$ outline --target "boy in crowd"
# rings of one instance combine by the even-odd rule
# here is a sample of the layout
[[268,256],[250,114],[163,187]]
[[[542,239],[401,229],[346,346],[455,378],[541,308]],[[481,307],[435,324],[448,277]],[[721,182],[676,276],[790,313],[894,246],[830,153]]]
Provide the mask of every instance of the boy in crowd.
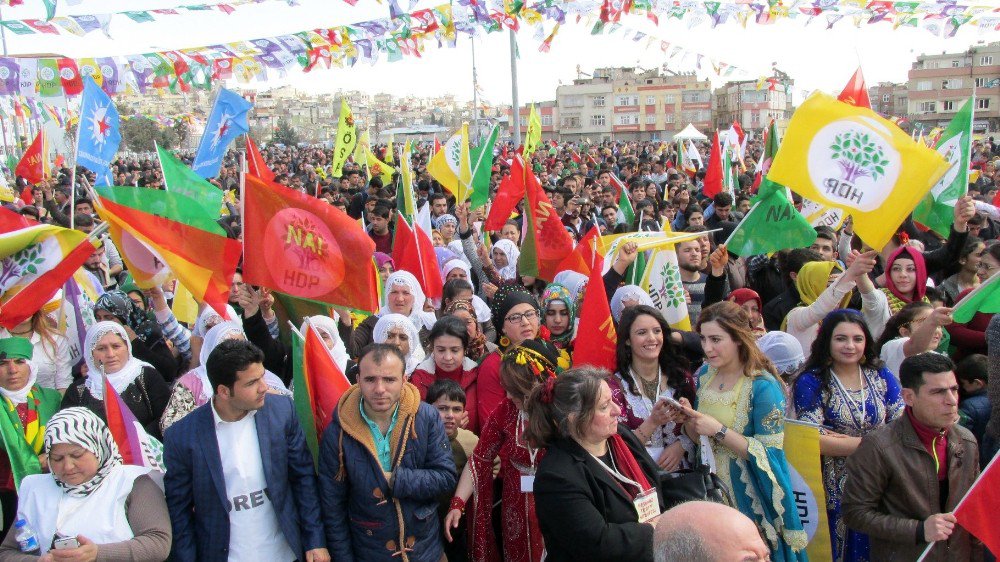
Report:
[[[461,474],[479,439],[475,434],[461,427],[466,417],[466,393],[456,381],[449,379],[438,379],[427,390],[426,401],[437,409],[440,414],[451,446],[457,474]],[[453,542],[444,541],[447,560],[454,562],[467,560],[467,536],[465,518],[458,528],[452,531]],[[443,521],[449,510],[452,493],[441,496],[439,508],[440,517]]]
[[984,455],[983,440],[986,427],[990,417],[991,407],[987,392],[988,370],[988,357],[982,354],[973,354],[963,359],[956,367],[956,375],[962,390],[962,398],[959,406],[960,424],[972,432],[980,446],[980,464],[983,469],[990,460],[989,455]]

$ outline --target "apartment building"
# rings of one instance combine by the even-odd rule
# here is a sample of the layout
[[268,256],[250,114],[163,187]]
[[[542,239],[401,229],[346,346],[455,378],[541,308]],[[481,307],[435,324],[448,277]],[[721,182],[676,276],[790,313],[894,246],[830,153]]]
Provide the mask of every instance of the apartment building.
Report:
[[896,117],[905,117],[908,113],[908,88],[906,83],[881,82],[875,86],[869,88],[869,98],[871,103],[872,109],[882,116],[887,118]]
[[715,90],[713,98],[714,122],[717,129],[727,129],[735,122],[739,122],[744,131],[762,131],[773,118],[780,133],[785,130],[793,112],[791,92],[794,82],[788,75],[776,70],[773,77],[762,81],[754,80],[730,82]]
[[945,126],[975,90],[975,100],[973,130],[977,132],[1000,131],[1000,41],[987,44],[977,44],[962,52],[919,56],[908,72],[908,117],[915,127],[931,128]]

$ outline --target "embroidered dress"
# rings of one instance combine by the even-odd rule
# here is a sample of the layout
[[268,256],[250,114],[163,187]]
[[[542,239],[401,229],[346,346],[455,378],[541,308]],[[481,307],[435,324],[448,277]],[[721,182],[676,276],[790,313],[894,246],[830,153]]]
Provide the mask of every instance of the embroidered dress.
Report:
[[732,430],[741,433],[748,441],[747,459],[741,459],[729,448],[711,440],[720,479],[728,486],[737,509],[752,519],[763,532],[775,562],[809,560],[805,551],[808,539],[800,520],[791,489],[788,465],[783,450],[785,399],[782,387],[771,374],[761,373],[752,378],[741,378],[735,389],[727,393],[719,393],[709,388],[717,372],[715,368],[701,368],[696,378],[699,384],[697,409],[702,412],[718,411],[724,408],[732,411],[732,424],[727,418],[719,420]]
[[[863,390],[847,390],[831,372],[830,382],[824,385],[816,370],[805,371],[796,381],[794,388],[794,400],[797,419],[826,426],[838,433],[855,437],[862,437],[900,416],[904,410],[899,383],[891,372],[884,367],[878,370],[867,368],[860,369],[864,382]],[[827,499],[828,518],[835,562],[866,562],[870,561],[868,536],[847,528],[840,516],[841,504],[846,475],[846,457],[822,456],[822,470]]]
[[[618,421],[634,431],[651,415],[654,403],[651,399],[646,396],[640,382],[636,382],[636,386],[640,390],[640,394],[633,394],[629,391],[628,386],[621,373],[615,373],[614,377],[608,382],[612,393],[612,399],[621,409]],[[649,440],[645,445],[650,455],[656,462],[664,449],[679,441],[685,453],[685,457],[678,469],[689,469],[695,456],[694,444],[688,436],[681,431],[681,427],[673,422],[669,422],[654,430]],[[664,383],[656,387],[655,396],[679,397],[677,390]],[[639,379],[635,375],[630,373],[632,377]]]
[[505,399],[497,408],[485,425],[479,441],[469,461],[474,481],[475,503],[471,522],[472,546],[471,559],[476,562],[500,562],[492,524],[493,492],[493,465],[498,455],[501,460],[499,476],[502,482],[501,524],[504,562],[538,562],[542,559],[543,541],[536,516],[533,493],[521,493],[521,475],[533,475],[544,454],[544,450],[530,449],[522,437],[525,422],[520,412],[511,400]]

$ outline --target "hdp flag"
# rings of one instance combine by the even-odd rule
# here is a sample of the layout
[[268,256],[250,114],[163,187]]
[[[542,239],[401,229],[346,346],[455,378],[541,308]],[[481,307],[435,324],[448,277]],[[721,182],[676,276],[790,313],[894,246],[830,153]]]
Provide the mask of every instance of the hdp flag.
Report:
[[224,88],[220,91],[208,120],[192,166],[195,173],[204,178],[210,178],[218,175],[225,154],[230,142],[240,135],[249,132],[249,125],[247,119],[247,114],[252,107],[251,103],[238,94]]
[[959,198],[963,197],[968,192],[971,140],[973,117],[973,98],[969,98],[958,112],[941,135],[936,145],[936,151],[950,163],[951,167],[923,198],[914,211],[913,219],[947,238],[954,219],[954,207]]
[[520,274],[539,278],[550,281],[554,279],[560,263],[572,253],[574,246],[573,240],[558,216],[536,177],[520,157],[515,157],[512,164],[510,176],[524,185],[525,203],[524,240],[522,244],[517,269]]
[[807,423],[784,419],[784,435],[783,446],[787,459],[793,496],[803,528],[808,538],[808,545],[806,551],[810,560],[832,560],[831,545],[826,506],[826,494],[823,481],[819,439],[820,439],[819,427]]
[[489,199],[490,181],[492,176],[493,154],[500,127],[494,126],[486,141],[470,150],[470,157],[472,176],[472,193],[470,199],[472,209],[477,209],[486,205]]
[[110,98],[94,81],[92,77],[88,76],[84,78],[84,91],[82,97],[77,138],[77,165],[83,166],[97,175],[95,186],[112,186],[110,167],[121,142],[120,122],[118,111]]
[[[227,238],[225,232],[216,222],[216,217],[207,215],[198,203],[181,194],[143,188],[116,187],[96,189],[99,216],[111,224],[111,236],[118,247],[136,266],[138,259],[132,248],[144,247],[153,256],[148,263],[130,269],[139,285],[143,275],[158,274],[165,265],[195,297],[226,317],[226,306],[242,248],[239,241]],[[117,233],[128,233],[134,240],[118,237]]]
[[[638,285],[644,289],[650,297],[655,307],[661,311],[668,324],[674,329],[686,331],[691,331],[691,324],[675,244],[670,244],[663,247],[652,250],[647,262],[642,279]],[[662,229],[665,233],[672,234],[668,220],[664,220]]]
[[318,447],[323,433],[341,396],[352,385],[337,365],[328,349],[316,331],[310,324],[304,334],[292,333],[293,381],[295,410],[305,435],[306,441],[315,461],[318,457]]
[[471,196],[473,173],[471,169],[468,124],[464,122],[457,133],[450,137],[444,144],[441,151],[433,155],[427,166],[428,173],[455,196],[457,205],[463,203]]
[[356,127],[352,113],[346,99],[342,99],[336,141],[333,152],[332,167],[331,173],[333,177],[341,177],[343,173],[343,165],[354,150],[358,141]]
[[376,245],[360,225],[341,211],[316,198],[252,175],[247,175],[244,197],[244,238],[246,246],[255,250],[244,255],[243,271],[245,282],[266,287],[294,296],[366,311],[378,310],[378,277],[371,265]]
[[166,190],[187,196],[204,208],[208,216],[216,217],[222,205],[223,191],[194,172],[169,152],[157,145],[156,148],[161,166]]
[[15,175],[20,176],[27,180],[31,184],[37,184],[42,182],[50,173],[48,162],[48,143],[43,129],[36,136],[32,143],[25,152],[14,170]]
[[815,241],[817,234],[813,227],[795,208],[787,196],[785,188],[776,184],[765,178],[761,186],[754,205],[732,233],[726,243],[726,247],[729,252],[742,257],[769,253],[788,248],[808,247]]
[[915,142],[895,125],[868,109],[852,106],[818,91],[808,98],[793,115],[782,146],[774,160],[768,178],[777,183],[790,187],[804,197],[826,206],[842,208],[853,216],[856,234],[875,249],[882,249],[906,217],[923,197],[948,169],[948,163],[939,153]]

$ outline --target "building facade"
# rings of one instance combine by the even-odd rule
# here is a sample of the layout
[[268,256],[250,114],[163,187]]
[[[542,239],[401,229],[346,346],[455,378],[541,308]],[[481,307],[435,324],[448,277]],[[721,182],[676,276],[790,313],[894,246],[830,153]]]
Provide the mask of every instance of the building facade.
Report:
[[926,129],[945,126],[975,91],[973,132],[992,132],[1000,130],[1000,41],[984,45],[975,45],[963,52],[919,56],[910,69],[907,82],[909,119],[914,127]]
[[871,104],[873,110],[885,118],[898,117],[905,117],[908,113],[908,89],[907,84],[903,83],[882,82],[873,87],[869,88],[869,97]]
[[778,70],[773,77],[760,81],[751,80],[730,82],[715,90],[713,98],[714,119],[715,127],[723,130],[728,129],[734,122],[738,122],[746,132],[763,130],[773,118],[780,133],[785,130],[793,112],[791,92],[795,81]]

